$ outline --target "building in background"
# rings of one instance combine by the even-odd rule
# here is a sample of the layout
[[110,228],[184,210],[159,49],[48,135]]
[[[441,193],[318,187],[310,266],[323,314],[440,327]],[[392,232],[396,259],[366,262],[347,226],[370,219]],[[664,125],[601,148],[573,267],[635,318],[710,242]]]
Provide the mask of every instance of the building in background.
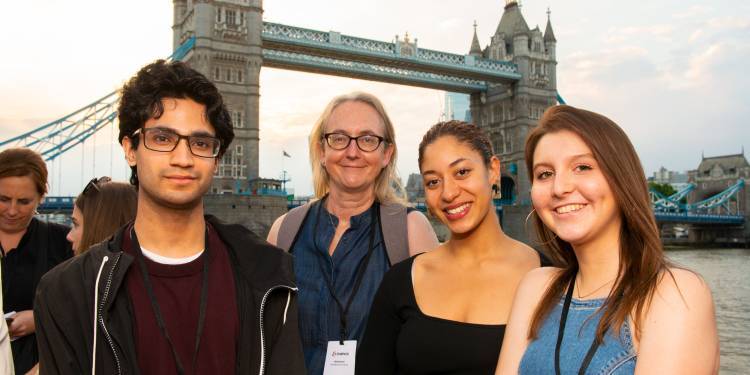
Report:
[[654,172],[653,177],[649,178],[649,181],[659,184],[669,184],[677,191],[683,190],[685,188],[689,185],[687,172],[683,172],[671,171],[662,166],[658,171]]
[[413,173],[409,175],[405,189],[407,193],[407,198],[409,202],[414,203],[420,202],[424,202],[424,197],[425,193],[421,175],[417,173]]
[[444,99],[444,109],[441,117],[441,121],[460,120],[471,124],[470,95],[466,94],[449,92],[445,92]]

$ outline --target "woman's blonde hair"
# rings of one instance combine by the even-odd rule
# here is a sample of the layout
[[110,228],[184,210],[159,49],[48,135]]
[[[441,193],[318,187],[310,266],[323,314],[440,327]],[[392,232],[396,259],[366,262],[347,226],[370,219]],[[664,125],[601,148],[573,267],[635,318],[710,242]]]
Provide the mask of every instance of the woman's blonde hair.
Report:
[[321,164],[323,140],[326,125],[333,111],[340,105],[346,102],[359,102],[369,105],[379,114],[385,130],[384,139],[384,147],[393,147],[392,156],[387,166],[381,170],[375,181],[375,196],[382,203],[406,203],[406,195],[397,173],[396,167],[397,153],[394,128],[381,102],[373,95],[362,92],[353,92],[336,97],[328,104],[320,117],[316,122],[309,137],[309,153],[312,170],[313,184],[316,198],[320,199],[329,192],[329,176],[326,170]]

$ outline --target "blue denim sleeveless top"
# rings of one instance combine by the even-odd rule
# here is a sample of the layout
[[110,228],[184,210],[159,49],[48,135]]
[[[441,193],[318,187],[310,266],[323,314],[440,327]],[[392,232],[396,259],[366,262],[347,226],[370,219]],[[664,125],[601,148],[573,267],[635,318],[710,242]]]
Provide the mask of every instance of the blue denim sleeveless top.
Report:
[[[370,228],[373,210],[369,209],[358,215],[351,217],[350,226],[342,236],[332,256],[327,251],[339,219],[327,211],[322,204],[316,204],[310,208],[308,215],[290,252],[294,258],[294,268],[298,287],[299,327],[308,375],[322,375],[328,341],[340,339],[340,312],[328,289],[326,277],[332,282],[337,298],[345,305],[349,298],[354,286],[357,273],[369,249]],[[384,275],[390,267],[384,246],[382,234],[376,219],[376,223],[373,251],[358,291],[353,300],[347,315],[348,334],[346,339],[360,341],[365,330],[371,304]],[[315,222],[318,217],[317,232],[314,236]]]
[[[560,366],[561,374],[577,374],[587,352],[595,336],[595,332],[602,314],[600,308],[606,299],[580,300],[572,299],[560,351]],[[633,345],[630,326],[627,320],[620,329],[619,338],[615,336],[611,328],[605,336],[604,341],[598,348],[585,374],[618,375],[633,374],[637,359]],[[538,333],[537,339],[530,342],[524,354],[519,367],[519,374],[555,374],[555,350],[564,300],[564,295],[544,321]]]

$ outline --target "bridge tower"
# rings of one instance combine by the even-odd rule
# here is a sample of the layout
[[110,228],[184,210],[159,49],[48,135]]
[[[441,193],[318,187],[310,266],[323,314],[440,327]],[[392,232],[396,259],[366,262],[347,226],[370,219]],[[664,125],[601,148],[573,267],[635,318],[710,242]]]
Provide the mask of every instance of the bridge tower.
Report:
[[199,71],[214,82],[222,94],[233,121],[235,138],[231,146],[220,162],[211,190],[212,193],[235,192],[245,192],[249,189],[248,180],[258,177],[259,153],[259,77],[262,61],[261,33],[262,29],[262,0],[173,0],[174,11],[173,30],[173,44],[175,49],[193,35],[196,39],[194,48],[189,52],[184,60],[193,68]]
[[500,156],[502,163],[501,191],[504,201],[525,206],[530,204],[530,185],[524,162],[524,142],[528,133],[537,123],[546,108],[557,104],[556,83],[556,41],[548,11],[546,28],[543,34],[538,26],[533,29],[529,29],[516,0],[506,0],[503,14],[489,45],[482,50],[475,32],[469,55],[513,62],[517,66],[522,78],[514,84],[491,84],[486,93],[472,93],[470,106],[473,122],[485,130],[491,139],[496,153]]

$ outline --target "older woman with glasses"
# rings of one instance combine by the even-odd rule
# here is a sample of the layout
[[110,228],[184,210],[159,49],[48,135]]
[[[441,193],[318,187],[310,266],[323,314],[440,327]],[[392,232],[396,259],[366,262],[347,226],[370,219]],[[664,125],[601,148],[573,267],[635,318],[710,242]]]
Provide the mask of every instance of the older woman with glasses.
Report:
[[438,244],[431,226],[420,212],[406,210],[403,190],[397,178],[395,165],[397,154],[394,128],[381,103],[376,97],[363,93],[353,93],[332,99],[315,125],[309,138],[314,187],[317,200],[293,210],[276,220],[269,233],[268,241],[293,253],[296,278],[299,288],[299,322],[307,369],[310,374],[322,374],[332,353],[349,352],[348,358],[354,359],[357,343],[364,331],[371,303],[385,272],[394,264],[410,256],[433,248]]
[[47,169],[44,161],[38,153],[24,148],[13,148],[0,152],[0,252],[2,259],[3,310],[7,318],[16,374],[24,374],[33,368],[38,361],[33,306],[36,287],[43,275],[57,264],[72,256],[70,245],[64,238],[68,229],[64,226],[39,220],[34,217],[37,208],[47,191]]
[[107,176],[99,178],[94,178],[87,184],[83,191],[76,199],[71,217],[73,225],[66,238],[70,242],[75,253],[80,254],[86,251],[89,247],[106,239],[118,229],[134,219],[137,206],[137,192],[132,185],[120,182],[114,182]]

